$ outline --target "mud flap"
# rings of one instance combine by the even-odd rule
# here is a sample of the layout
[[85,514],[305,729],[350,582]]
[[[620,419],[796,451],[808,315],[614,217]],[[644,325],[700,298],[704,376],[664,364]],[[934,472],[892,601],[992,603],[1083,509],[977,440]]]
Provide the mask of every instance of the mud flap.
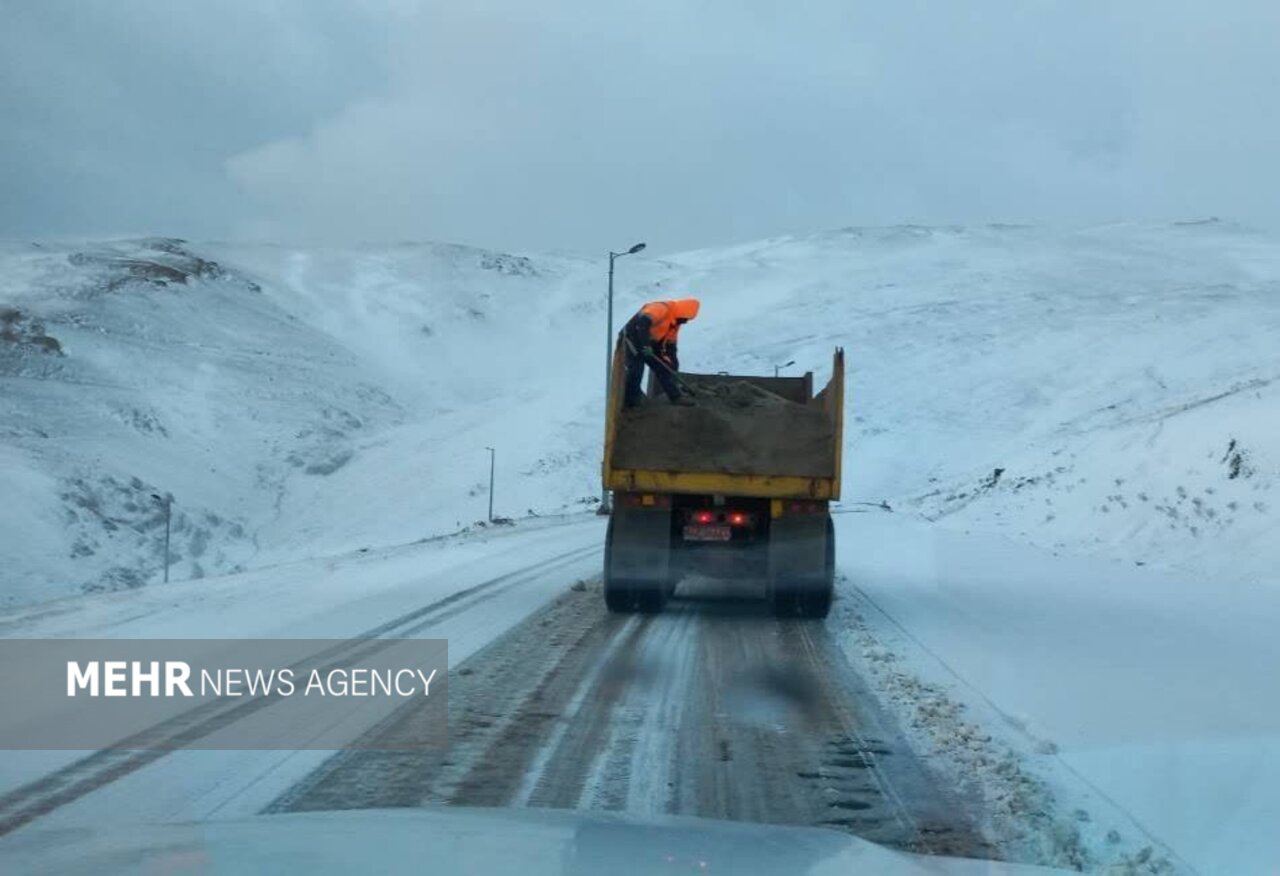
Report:
[[624,507],[615,506],[608,525],[605,551],[604,590],[606,605],[611,612],[659,612],[664,605],[671,589],[671,510],[662,508]]
[[833,594],[835,541],[833,524],[829,513],[817,514],[799,514],[777,518],[771,522],[769,553],[769,595],[776,615],[825,618],[829,612]]

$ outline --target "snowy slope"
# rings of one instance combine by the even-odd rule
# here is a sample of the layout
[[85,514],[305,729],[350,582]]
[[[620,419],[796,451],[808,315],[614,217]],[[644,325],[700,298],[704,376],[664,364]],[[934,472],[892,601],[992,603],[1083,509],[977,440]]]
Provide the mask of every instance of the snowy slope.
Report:
[[762,370],[791,358],[819,371],[834,343],[849,349],[846,499],[881,499],[954,527],[994,529],[1034,543],[1222,573],[1261,574],[1275,567],[1276,547],[1267,536],[1277,523],[1272,495],[1280,465],[1276,377],[1280,377],[1280,250],[1273,240],[1212,224],[1151,228],[1117,227],[1058,233],[1022,228],[853,230],[767,244],[724,255],[709,253],[681,258],[682,283],[704,295],[717,324],[727,324],[711,346],[688,344],[706,367],[723,350],[720,367]]
[[[307,286],[303,254],[288,254],[276,265],[284,276],[262,278],[176,241],[154,240],[71,246],[8,245],[3,251],[1,371],[3,390],[3,472],[9,500],[0,510],[6,560],[0,599],[21,603],[84,589],[131,587],[160,578],[164,516],[152,493],[174,494],[173,577],[180,579],[370,544],[401,543],[469,523],[484,515],[487,461],[482,445],[497,440],[510,404],[498,398],[507,374],[496,367],[469,374],[457,364],[485,349],[502,350],[492,339],[507,332],[489,320],[490,298],[505,298],[507,318],[525,320],[551,284],[523,259],[452,247],[413,247],[405,265],[392,253],[314,258],[326,281]],[[535,410],[527,414],[535,443],[554,445]],[[581,465],[575,497],[591,494],[590,465]],[[460,455],[471,454],[473,466],[459,467]],[[528,378],[529,367],[514,366],[510,372]],[[564,505],[557,492],[543,507]],[[360,295],[347,297],[347,277]],[[268,262],[274,250],[253,253]]]
[[[401,413],[352,353],[271,303],[254,282],[169,240],[119,244],[5,247],[0,292],[9,333],[0,347],[0,382],[3,386],[4,475],[10,494],[0,513],[5,545],[4,599],[20,602],[81,589],[134,587],[158,576],[163,550],[163,512],[151,495],[173,493],[175,578],[188,578],[233,568],[255,556],[259,528],[273,517],[284,487],[293,476],[318,475],[341,464],[357,434],[393,423]],[[31,337],[54,339],[39,347]]]
[[[513,516],[591,509],[598,500],[603,364],[602,311],[597,265],[583,260],[493,253],[454,245],[423,244],[372,252],[291,252],[266,248],[225,248],[217,251],[261,277],[271,299],[359,355],[407,412],[404,423],[363,443],[348,465],[328,478],[299,481],[283,500],[279,519],[263,534],[277,552],[307,551],[318,536],[336,550],[371,543],[399,543],[430,533],[446,532],[486,517],[490,445],[497,449],[495,514]],[[341,518],[336,520],[330,497],[342,495]],[[599,341],[588,349],[583,337]]]
[[[791,358],[824,381],[835,344],[849,348],[850,376],[846,501],[882,500],[953,527],[994,529],[1036,544],[1233,575],[1265,574],[1277,556],[1268,541],[1278,460],[1273,380],[1280,370],[1274,339],[1280,320],[1280,247],[1248,231],[1209,224],[1054,231],[1003,227],[972,229],[853,229],[657,259],[634,258],[619,263],[618,312],[624,315],[649,298],[693,293],[707,304],[702,318],[685,332],[682,355],[689,370],[766,372]],[[501,503],[507,512],[561,510],[596,493],[603,351],[600,264],[483,254],[458,248],[407,247],[378,253],[316,254],[233,249],[230,261],[251,265],[288,308],[377,362],[431,423],[411,422],[335,477],[347,496],[368,495],[368,520],[385,519],[385,497],[442,527],[467,519],[428,508],[416,482],[402,483],[399,470],[429,471],[447,454],[472,468],[463,500],[484,491],[484,445],[499,443]],[[495,278],[476,269],[475,259],[508,259]]]
[[[153,491],[175,495],[175,578],[357,547],[400,543],[466,525],[486,512],[488,445],[498,449],[497,512],[517,516],[590,507],[598,487],[604,312],[600,262],[564,257],[503,254],[450,245],[409,244],[381,249],[308,251],[153,240],[76,246],[9,244],[0,249],[2,468],[9,500],[0,509],[6,559],[2,598],[24,602],[87,587],[130,586],[159,579],[162,531]],[[1207,223],[1057,231],[1014,227],[849,229],[657,259],[638,256],[619,262],[618,319],[649,297],[693,293],[706,305],[681,346],[688,369],[766,371],[790,358],[825,381],[833,345],[849,350],[846,502],[883,500],[951,527],[993,529],[1035,544],[1235,577],[1265,575],[1279,557],[1267,534],[1276,522],[1276,375],[1280,374],[1280,246],[1244,229]]]

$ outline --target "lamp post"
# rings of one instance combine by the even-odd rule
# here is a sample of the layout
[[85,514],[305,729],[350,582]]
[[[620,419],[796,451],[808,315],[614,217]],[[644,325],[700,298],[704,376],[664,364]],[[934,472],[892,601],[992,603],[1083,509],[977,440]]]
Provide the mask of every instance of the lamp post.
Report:
[[791,360],[787,362],[780,365],[775,364],[774,368],[775,370],[775,378],[779,377],[780,369],[783,368],[788,367],[795,364],[795,360]]
[[165,516],[164,568],[164,582],[169,583],[170,551],[171,523],[171,511],[172,497],[170,493],[163,496],[154,493],[150,495],[153,500],[161,504],[164,510]]
[[490,454],[489,502],[488,507],[488,520],[491,524],[494,518],[493,511],[494,481],[496,450],[492,447],[486,447]]
[[[609,252],[606,340],[606,375],[605,390],[606,406],[608,403],[611,380],[613,352],[613,292],[614,264],[616,259],[626,255],[635,254],[645,249],[646,245],[643,241],[634,245],[624,252]],[[610,512],[610,500],[608,488],[602,486],[601,504],[599,513],[606,514]]]

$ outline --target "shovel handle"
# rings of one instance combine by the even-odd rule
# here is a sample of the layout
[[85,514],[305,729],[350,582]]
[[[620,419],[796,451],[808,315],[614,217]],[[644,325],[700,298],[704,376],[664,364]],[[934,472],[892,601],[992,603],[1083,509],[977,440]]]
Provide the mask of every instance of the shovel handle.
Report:
[[[682,380],[679,374],[664,361],[656,355],[651,355],[644,358],[651,363],[655,362],[670,374],[674,379],[679,387],[691,396],[696,396],[697,394],[687,383]],[[631,340],[624,335],[623,338],[627,346],[633,354],[641,355],[634,345]]]

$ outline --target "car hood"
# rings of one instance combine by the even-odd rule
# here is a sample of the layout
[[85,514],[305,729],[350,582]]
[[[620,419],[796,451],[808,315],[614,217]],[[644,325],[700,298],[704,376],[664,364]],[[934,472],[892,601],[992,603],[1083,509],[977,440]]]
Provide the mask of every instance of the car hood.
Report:
[[0,842],[0,871],[70,874],[136,873],[192,874],[257,872],[323,874],[427,872],[535,876],[636,876],[690,874],[751,874],[789,876],[847,876],[866,873],[881,876],[1025,876],[1055,872],[1037,867],[905,854],[832,830],[667,817],[649,819],[554,810],[487,810],[440,806],[435,808],[302,813],[258,816],[242,820],[142,825],[106,824],[96,827],[21,831]]

